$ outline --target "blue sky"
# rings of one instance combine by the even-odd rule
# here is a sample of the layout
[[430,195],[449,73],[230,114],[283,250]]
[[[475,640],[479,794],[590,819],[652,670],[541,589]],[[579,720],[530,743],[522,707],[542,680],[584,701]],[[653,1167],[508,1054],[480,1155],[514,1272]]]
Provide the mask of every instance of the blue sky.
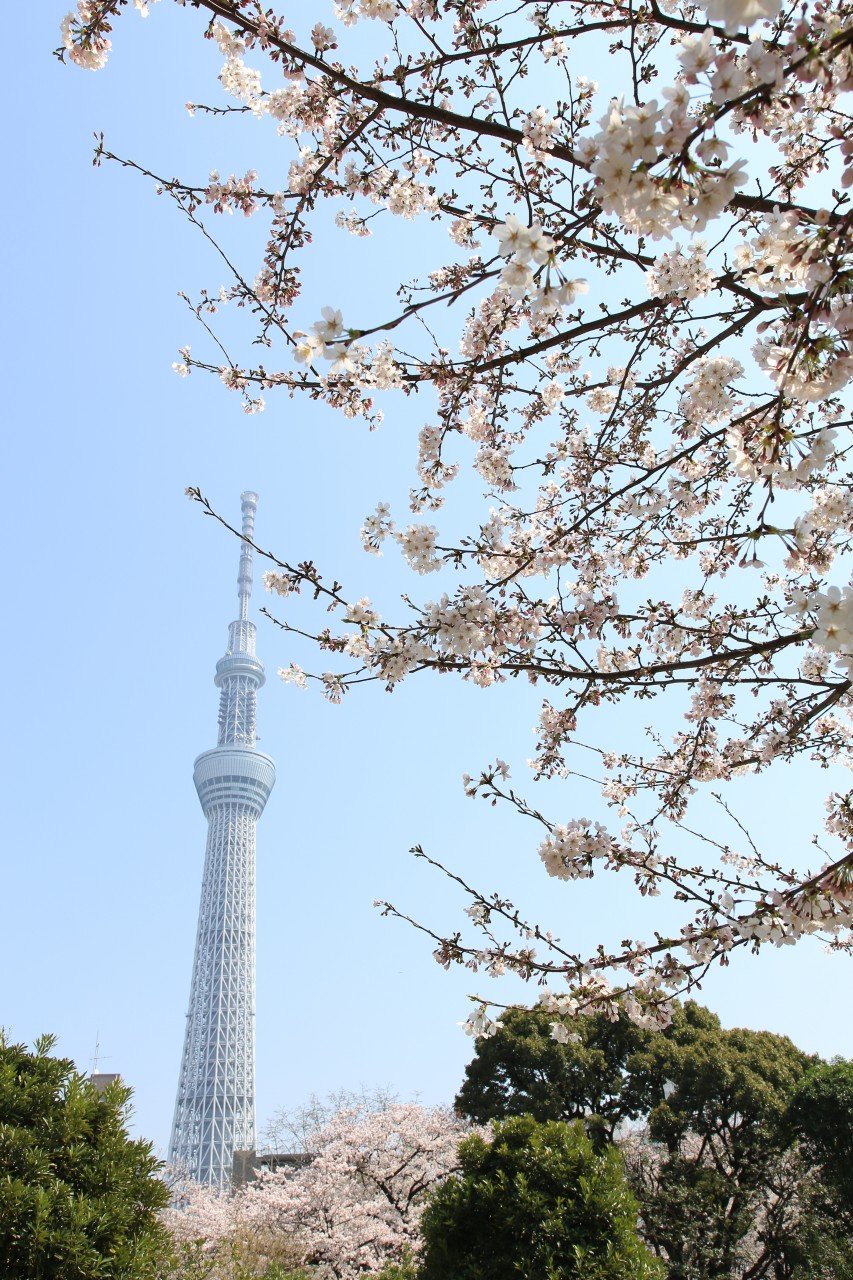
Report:
[[[111,61],[98,75],[62,67],[51,57],[65,5],[46,0],[28,16],[28,43],[17,51],[10,96],[22,109],[9,133],[7,171],[16,192],[5,201],[7,401],[3,512],[7,547],[3,771],[6,786],[0,1020],[16,1039],[55,1031],[61,1048],[87,1070],[99,1041],[102,1070],[120,1071],[135,1090],[136,1128],[163,1149],[168,1139],[188,992],[206,829],[191,781],[193,757],[215,742],[217,695],[211,680],[236,604],[237,544],[182,496],[187,484],[199,485],[224,515],[238,519],[241,489],[259,490],[258,541],[296,560],[310,555],[364,594],[386,601],[412,585],[391,554],[379,562],[361,554],[357,529],[380,498],[403,506],[427,404],[388,402],[385,426],[373,435],[314,404],[270,396],[266,413],[249,419],[216,380],[172,374],[178,346],[200,341],[177,291],[226,282],[216,260],[147,183],[112,166],[92,169],[92,133],[104,128],[108,144],[168,175],[275,165],[274,141],[253,131],[188,119],[185,101],[215,97],[218,55],[197,38],[198,17],[162,1],[145,24],[131,11],[117,24]],[[414,682],[390,696],[370,687],[335,707],[277,682],[274,669],[302,656],[262,621],[257,646],[270,678],[259,699],[260,746],[277,760],[278,780],[258,838],[258,1119],[328,1090],[382,1084],[432,1103],[451,1100],[472,1045],[456,1025],[478,980],[438,968],[422,938],[372,909],[381,896],[450,931],[465,904],[407,851],[416,841],[482,885],[503,888],[581,949],[593,946],[607,922],[643,934],[628,887],[605,881],[578,900],[548,880],[535,854],[535,833],[462,795],[460,777],[500,754],[523,780],[537,706],[534,692],[515,686],[485,693],[448,679]],[[726,1022],[786,1032],[808,1050],[853,1056],[853,1030],[838,1009],[850,962],[808,944],[754,961],[745,957],[707,984],[704,997]],[[752,790],[748,804],[767,838],[796,856],[824,794],[823,782],[796,768]],[[384,249],[340,235],[336,254],[318,246],[307,307],[360,300]],[[543,801],[556,816],[571,816],[588,801],[553,789]],[[418,224],[394,235],[401,256],[431,231]],[[235,245],[259,234],[241,223],[225,229]],[[330,6],[314,1],[310,17],[329,19]]]

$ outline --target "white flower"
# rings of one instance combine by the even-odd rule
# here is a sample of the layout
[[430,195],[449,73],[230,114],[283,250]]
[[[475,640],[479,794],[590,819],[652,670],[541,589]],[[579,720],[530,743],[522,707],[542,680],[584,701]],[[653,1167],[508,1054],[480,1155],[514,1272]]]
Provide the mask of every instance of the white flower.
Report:
[[403,532],[395,533],[394,536],[401,547],[404,555],[412,568],[423,574],[439,570],[441,564],[435,553],[437,530],[434,526],[418,525],[411,525]]
[[313,330],[324,344],[334,344],[343,332],[343,323],[341,311],[330,307],[322,307],[321,312],[321,320],[314,323]]
[[353,373],[356,369],[356,365],[351,355],[351,350],[343,342],[326,347],[324,351],[325,357],[333,362],[329,370],[330,374],[340,375]]
[[324,349],[324,342],[317,333],[305,333],[297,330],[294,336],[298,339],[294,348],[294,358],[298,363],[311,364],[315,358],[322,354]]
[[63,46],[67,50],[71,61],[83,69],[98,70],[105,66],[111,45],[109,39],[102,37],[92,38],[86,46],[76,41],[75,24],[87,22],[87,19],[82,2],[78,7],[78,13],[69,13],[63,19],[60,27]]
[[525,147],[534,157],[553,148],[553,134],[556,127],[556,121],[550,117],[546,109],[540,106],[536,108],[526,116],[522,126],[522,131],[525,141]]
[[500,276],[501,282],[508,286],[514,293],[523,294],[532,282],[533,278],[532,269],[514,257],[503,269]]
[[374,611],[368,598],[364,597],[348,607],[345,619],[347,622],[366,627],[376,626],[379,621],[379,615]]
[[391,22],[396,16],[397,11],[394,0],[361,0],[360,10],[361,16],[371,19],[387,22]]
[[504,257],[512,257],[517,254],[523,252],[527,242],[527,228],[516,216],[511,214],[506,219],[504,223],[496,227],[493,233],[498,240],[500,245],[498,252]]
[[699,74],[707,71],[713,63],[717,55],[717,48],[712,44],[713,34],[707,27],[700,37],[690,35],[682,37],[681,44],[682,48],[678,56],[685,76],[692,81]]
[[706,295],[715,285],[716,277],[707,264],[707,247],[702,241],[695,241],[687,251],[679,247],[671,252],[662,254],[646,273],[646,284],[650,297],[676,296],[690,300]]
[[332,28],[324,26],[320,21],[313,26],[311,33],[311,39],[315,49],[319,52],[331,49],[336,48],[337,44],[334,32]]
[[427,188],[412,179],[408,178],[401,181],[395,182],[388,191],[386,198],[387,207],[392,214],[408,219],[413,219],[424,207],[429,201]]
[[772,21],[777,15],[781,7],[781,0],[703,0],[703,6],[710,21],[722,24],[729,35],[737,33],[741,27],[748,27],[759,20]]
[[584,279],[578,278],[563,281],[561,287],[562,299],[566,305],[570,306],[574,303],[578,295],[588,294],[589,288],[588,282]]
[[307,679],[303,670],[296,663],[292,663],[286,668],[281,668],[277,671],[279,676],[285,683],[290,683],[299,688],[307,688]]
[[458,1024],[469,1035],[475,1038],[489,1038],[495,1035],[501,1024],[491,1019],[488,1015],[486,1006],[482,1005],[463,1022]]

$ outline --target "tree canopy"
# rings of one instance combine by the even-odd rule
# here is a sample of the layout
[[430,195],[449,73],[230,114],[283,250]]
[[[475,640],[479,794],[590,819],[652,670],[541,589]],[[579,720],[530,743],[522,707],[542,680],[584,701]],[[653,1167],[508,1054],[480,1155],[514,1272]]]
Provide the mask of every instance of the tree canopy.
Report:
[[477,1040],[475,1054],[465,1069],[465,1078],[454,1102],[459,1113],[479,1123],[527,1114],[540,1121],[597,1117],[610,1137],[621,1122],[647,1113],[651,1105],[648,1081],[631,1075],[629,1065],[649,1039],[649,1035],[623,1016],[613,1021],[595,1014],[578,1020],[570,1044],[559,1043],[552,1036],[553,1017],[545,1009],[513,1007],[504,1011],[493,1035]]
[[838,1060],[816,1066],[796,1088],[790,1101],[788,1114],[792,1128],[807,1146],[811,1156],[821,1168],[825,1176],[853,1208],[853,1062]]
[[620,1157],[612,1147],[597,1153],[580,1125],[551,1120],[541,1124],[528,1115],[495,1124],[491,1139],[473,1135],[459,1146],[461,1173],[443,1183],[433,1194],[422,1221],[423,1248],[418,1280],[513,1280],[522,1274],[528,1280],[661,1280],[661,1268],[637,1236],[637,1204],[625,1181]]
[[577,1019],[574,1036],[558,1043],[551,1035],[552,1016],[543,1008],[507,1010],[493,1036],[479,1040],[455,1104],[462,1113],[481,1122],[524,1113],[539,1119],[581,1117],[593,1141],[614,1140],[625,1158],[628,1177],[641,1206],[643,1238],[666,1265],[668,1280],[790,1276],[808,1264],[828,1280],[842,1280],[851,1261],[848,1093],[851,1064],[824,1064],[799,1050],[789,1039],[767,1032],[722,1028],[717,1016],[693,1002],[675,1007],[672,1023],[662,1032],[639,1028],[623,1015],[615,1023],[600,1015]]
[[157,1176],[160,1166],[147,1142],[130,1139],[126,1129],[130,1089],[115,1080],[102,1092],[76,1071],[72,1060],[52,1056],[55,1039],[43,1035],[31,1051],[21,1044],[10,1044],[0,1035],[0,1272],[6,1280],[152,1280],[164,1256],[165,1234],[157,1215],[168,1199],[168,1189]]

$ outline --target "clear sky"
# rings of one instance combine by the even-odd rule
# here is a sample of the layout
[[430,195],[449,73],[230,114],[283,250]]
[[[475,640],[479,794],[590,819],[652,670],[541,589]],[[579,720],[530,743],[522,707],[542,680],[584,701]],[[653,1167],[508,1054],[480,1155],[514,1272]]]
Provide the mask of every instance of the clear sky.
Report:
[[[385,426],[374,434],[306,401],[269,397],[266,414],[249,418],[215,380],[172,374],[178,346],[200,341],[177,291],[226,283],[212,254],[146,182],[113,166],[91,168],[92,133],[104,129],[109,145],[170,177],[275,165],[274,137],[188,118],[185,101],[215,98],[219,55],[197,38],[198,17],[163,0],[145,24],[131,11],[117,24],[111,61],[98,75],[60,66],[52,57],[66,3],[44,0],[27,14],[27,42],[16,49],[9,95],[18,117],[8,128],[4,334],[7,368],[4,498],[5,575],[3,780],[5,825],[0,942],[0,1021],[16,1039],[55,1031],[61,1049],[89,1070],[98,1044],[102,1071],[119,1071],[135,1089],[136,1128],[164,1149],[168,1140],[188,993],[206,828],[191,781],[193,757],[215,743],[217,695],[211,680],[236,604],[237,543],[182,496],[186,485],[198,484],[224,514],[238,520],[241,489],[260,492],[257,540],[292,559],[310,557],[380,603],[412,585],[391,554],[378,562],[359,551],[358,526],[380,498],[404,505],[426,404],[388,402]],[[462,900],[406,851],[417,841],[480,884],[516,894],[531,913],[585,951],[608,928],[642,933],[628,888],[606,881],[580,899],[548,880],[535,854],[535,833],[462,795],[460,778],[500,754],[523,781],[536,713],[536,694],[519,686],[483,692],[448,679],[413,682],[390,696],[370,687],[335,707],[277,682],[274,669],[303,655],[262,621],[257,648],[271,678],[259,698],[260,745],[277,763],[278,781],[258,836],[258,1120],[327,1090],[389,1084],[404,1098],[451,1101],[472,1046],[455,1024],[467,1015],[466,991],[485,989],[475,977],[440,970],[423,939],[372,909],[374,898],[388,898],[449,932],[461,921]],[[706,986],[704,997],[726,1022],[787,1033],[807,1050],[853,1056],[853,1029],[843,1009],[851,962],[807,944],[754,961],[745,956]],[[767,781],[749,800],[763,834],[796,862],[825,783],[796,768]],[[338,257],[318,249],[307,308],[364,297],[383,247],[340,236]],[[587,800],[553,788],[543,801],[558,818],[587,810]],[[299,9],[302,26],[330,15],[330,5],[314,0]],[[234,244],[256,242],[258,233],[241,224],[226,229]],[[518,987],[500,986],[497,998],[517,997]]]

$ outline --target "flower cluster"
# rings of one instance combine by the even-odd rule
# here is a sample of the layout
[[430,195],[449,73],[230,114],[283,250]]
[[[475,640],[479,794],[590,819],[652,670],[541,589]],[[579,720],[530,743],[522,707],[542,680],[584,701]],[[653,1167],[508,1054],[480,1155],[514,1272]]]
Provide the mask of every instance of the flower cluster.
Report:
[[206,203],[212,205],[215,213],[225,212],[232,213],[237,210],[250,217],[257,207],[257,200],[254,185],[257,181],[258,175],[256,171],[250,169],[243,177],[238,179],[233,174],[223,183],[217,171],[212,171],[204,195]]
[[367,1114],[355,1106],[340,1110],[318,1133],[311,1135],[311,1159],[303,1168],[274,1171],[248,1187],[240,1202],[241,1214],[257,1228],[268,1225],[300,1242],[305,1262],[342,1280],[352,1280],[417,1251],[419,1222],[430,1189],[448,1177],[457,1166],[457,1146],[470,1128],[446,1109],[395,1103]]
[[550,116],[545,108],[540,106],[526,115],[523,125],[523,133],[525,141],[525,146],[532,156],[536,157],[551,150],[554,144],[553,137],[556,125],[556,121]]
[[853,671],[853,586],[829,586],[826,591],[809,593],[797,589],[792,593],[793,599],[787,610],[797,618],[807,614],[813,615],[815,623],[812,640],[829,654],[838,655],[843,658],[848,669]]
[[303,1123],[304,1139],[309,1145],[301,1163],[262,1173],[259,1179],[233,1194],[183,1181],[174,1186],[174,1203],[163,1215],[164,1224],[178,1245],[200,1244],[206,1266],[204,1274],[220,1274],[216,1260],[228,1258],[227,1245],[253,1239],[267,1245],[264,1272],[272,1260],[271,1247],[277,1240],[289,1249],[289,1270],[300,1263],[337,1280],[353,1280],[411,1256],[419,1247],[418,1227],[429,1192],[457,1169],[457,1144],[473,1129],[447,1110],[370,1097],[364,1104],[343,1106],[317,1123]]
[[613,857],[615,852],[615,842],[601,823],[591,823],[587,818],[579,818],[562,825],[555,825],[540,846],[539,853],[549,875],[559,879],[577,879],[588,878],[593,874],[592,861]]
[[[615,101],[602,119],[599,132],[582,143],[582,152],[597,180],[597,195],[603,209],[617,215],[628,230],[660,239],[680,226],[700,232],[723,210],[747,179],[742,159],[726,165],[730,144],[716,136],[706,138],[696,146],[696,158],[689,171],[681,160],[682,151],[695,126],[689,111],[689,96],[684,86],[675,86],[663,107],[654,100],[636,107]],[[653,174],[652,167],[661,160],[666,164],[660,175]]]
[[95,0],[78,0],[77,10],[66,15],[61,22],[61,32],[62,46],[74,64],[84,69],[99,71],[106,63],[112,43],[107,36],[94,29],[98,6]]
[[345,333],[341,312],[331,307],[324,307],[321,311],[321,319],[314,324],[309,332],[297,330],[295,336],[294,358],[298,363],[311,364],[319,357],[331,361],[331,373],[352,373],[355,368],[351,346],[351,334]]
[[[514,215],[509,215],[506,220],[495,228],[494,233],[499,245],[498,253],[509,260],[501,272],[500,280],[505,291],[514,299],[529,297],[529,307],[532,315],[562,311],[563,307],[573,305],[578,295],[588,292],[588,284],[584,279],[567,279],[558,267],[556,255],[556,241],[537,222],[527,227]],[[552,283],[551,270],[557,278]]]
[[440,568],[440,561],[436,554],[437,529],[433,526],[411,524],[406,530],[397,532],[394,535],[402,550],[403,554],[411,567],[420,574],[430,573]]
[[662,254],[646,274],[646,283],[650,297],[663,297],[672,296],[688,300],[705,296],[714,288],[716,277],[708,264],[706,243],[695,240],[686,251],[681,248]]
[[697,428],[718,422],[729,417],[736,401],[730,390],[731,383],[745,372],[739,360],[725,356],[702,357],[693,365],[694,374],[686,386],[679,405],[679,411],[687,421]]

